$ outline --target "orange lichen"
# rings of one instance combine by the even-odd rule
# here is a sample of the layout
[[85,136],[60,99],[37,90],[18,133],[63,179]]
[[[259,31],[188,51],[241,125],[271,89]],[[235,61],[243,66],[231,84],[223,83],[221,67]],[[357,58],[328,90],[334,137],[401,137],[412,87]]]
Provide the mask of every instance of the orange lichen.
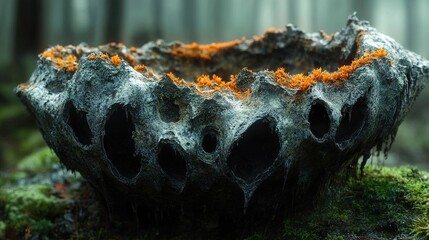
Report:
[[177,77],[171,72],[166,75],[174,82],[179,85],[183,85],[196,88],[196,92],[201,95],[208,96],[212,95],[215,92],[227,91],[232,93],[236,98],[242,99],[250,95],[250,91],[249,89],[243,92],[239,91],[236,84],[237,75],[231,75],[230,81],[226,82],[220,77],[214,74],[210,77],[209,75],[205,74],[198,76],[195,82],[188,82],[181,78]]
[[121,63],[122,60],[121,59],[118,55],[115,55],[111,57],[110,60],[113,65],[119,65],[117,64]]
[[125,55],[125,60],[131,65],[133,66],[134,65],[138,63],[138,60],[133,57],[132,54],[128,53]]
[[324,32],[321,32],[322,37],[327,40],[329,41],[332,40],[332,39],[334,35],[335,34],[329,34],[329,35]]
[[175,76],[172,72],[170,72],[166,74],[174,83],[181,85],[187,85],[185,80]]
[[359,30],[358,37],[357,35],[355,42],[356,40],[356,45],[358,49],[359,47],[360,49],[362,40],[363,36],[368,32],[362,30],[360,32]]
[[122,59],[117,55],[111,56],[110,57],[108,53],[105,53],[97,54],[92,53],[88,55],[88,59],[91,60],[99,59],[108,60],[114,65],[116,66],[122,62]]
[[149,79],[157,79],[158,77],[154,72],[153,70],[149,68],[144,65],[137,65],[133,67],[133,68],[144,76],[148,78]]
[[29,90],[32,86],[32,84],[27,82],[28,83],[20,83],[18,86],[19,88],[25,91]]
[[212,77],[208,76],[210,75],[203,74],[196,79],[197,86],[201,89],[213,90],[216,91],[217,89],[221,90],[225,90],[235,92],[233,93],[238,92],[238,90],[236,86],[236,82],[235,80],[231,80],[227,82],[223,81],[222,78],[213,73]]
[[64,69],[65,71],[72,72],[76,71],[78,67],[77,58],[74,54],[71,53],[70,49],[65,48],[61,46],[58,46],[50,48],[39,55],[42,57],[48,59],[54,63],[55,63],[58,68],[60,69]]
[[371,63],[374,59],[386,57],[388,54],[386,50],[382,49],[378,49],[370,53],[365,53],[363,57],[355,60],[349,65],[345,65],[340,67],[336,72],[331,73],[324,71],[320,68],[314,69],[309,75],[299,74],[291,75],[286,72],[284,68],[278,68],[275,72],[276,79],[278,84],[286,87],[292,89],[301,90],[306,91],[310,87],[316,84],[316,81],[321,81],[326,83],[330,83],[343,80],[348,79],[350,74],[360,67],[367,64]]
[[137,71],[142,71],[146,70],[146,66],[142,65],[138,65],[134,66],[134,69]]
[[[353,60],[350,65],[346,65],[339,67],[337,71],[331,73],[321,69],[321,68],[314,69],[307,75],[301,73],[292,75],[286,72],[284,68],[278,68],[274,73],[277,83],[282,86],[292,89],[306,91],[318,81],[329,83],[334,83],[348,79],[351,73],[362,66],[371,63],[374,59],[386,57],[388,53],[383,49],[379,49],[369,53],[365,53],[363,57]],[[222,80],[222,78],[214,74],[210,77],[209,75],[205,74],[200,75],[194,82],[188,82],[176,76],[171,72],[166,75],[174,82],[179,85],[184,85],[196,88],[196,92],[205,95],[209,95],[219,91],[227,91],[232,92],[234,96],[241,99],[247,97],[250,93],[249,89],[243,92],[238,90],[236,83],[237,79],[237,75],[231,75],[230,80],[227,82]]]
[[264,34],[275,33],[283,32],[284,30],[280,28],[272,27],[270,27],[266,29],[264,33]]
[[197,58],[205,60],[211,60],[213,56],[217,54],[219,51],[235,46],[246,40],[243,38],[227,42],[217,43],[213,43],[205,45],[201,45],[196,43],[187,44],[180,46],[173,46],[171,50],[171,55],[186,58]]
[[99,54],[98,58],[103,59],[108,59],[109,57],[110,56],[106,53],[104,53],[100,55]]

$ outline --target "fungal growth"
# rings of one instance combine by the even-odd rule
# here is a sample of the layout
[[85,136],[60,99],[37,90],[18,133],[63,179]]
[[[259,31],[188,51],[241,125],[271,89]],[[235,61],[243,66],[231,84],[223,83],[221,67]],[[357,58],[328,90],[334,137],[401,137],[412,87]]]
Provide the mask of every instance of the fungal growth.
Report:
[[138,48],[115,43],[94,47],[85,45],[52,47],[40,54],[37,67],[28,83],[17,86],[17,95],[37,119],[46,141],[59,155],[64,166],[81,173],[103,200],[112,219],[118,219],[117,213],[139,223],[168,226],[173,231],[209,222],[224,232],[236,232],[241,227],[258,221],[262,224],[275,218],[299,211],[297,205],[310,206],[313,197],[323,193],[324,184],[356,166],[360,156],[366,156],[373,148],[391,140],[413,101],[429,80],[429,62],[416,54],[404,49],[400,45],[352,15],[343,29],[329,36],[324,33],[305,33],[291,25],[281,30],[272,30],[251,39],[240,39],[229,42],[204,45],[179,43],[150,42]]

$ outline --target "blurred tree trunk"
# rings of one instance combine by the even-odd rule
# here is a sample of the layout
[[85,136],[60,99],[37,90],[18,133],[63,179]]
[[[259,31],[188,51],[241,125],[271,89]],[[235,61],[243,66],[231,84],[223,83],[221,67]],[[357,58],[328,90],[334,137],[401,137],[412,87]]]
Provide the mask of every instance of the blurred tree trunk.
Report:
[[416,1],[412,0],[409,0],[410,3],[406,4],[405,10],[406,12],[406,44],[408,48],[413,49],[415,49],[414,48],[416,44],[415,38],[417,34],[418,18],[417,20],[418,16],[416,13],[418,9],[417,8]]
[[63,18],[62,16],[63,23],[62,21],[63,27],[63,38],[65,43],[68,42],[73,42],[74,33],[72,30],[72,13],[73,15],[72,8],[72,1],[64,1],[62,6],[62,10]]
[[16,8],[17,12],[16,16],[17,16],[15,28],[14,44],[14,57],[19,60],[23,55],[37,51],[40,47],[41,18],[42,13],[41,8],[42,0],[17,0]]
[[197,40],[197,34],[196,13],[196,1],[194,0],[183,0],[183,4],[184,4],[182,13],[184,17],[183,19],[183,23],[184,31],[186,32],[185,39],[186,41],[191,42],[196,42]]
[[13,51],[14,43],[13,39],[14,31],[14,25],[16,17],[16,10],[15,6],[16,2],[13,0],[4,0],[0,2],[0,54],[0,67],[2,64],[9,63],[13,55]]
[[297,21],[298,18],[297,13],[297,1],[293,0],[288,2],[290,3],[287,6],[287,7],[286,11],[289,17],[289,23],[293,23],[291,24],[296,25],[298,24]]
[[105,27],[106,29],[106,40],[109,42],[119,42],[120,40],[120,36],[122,23],[123,9],[123,1],[119,0],[106,0],[106,17],[105,15],[106,23]]
[[162,26],[162,13],[163,1],[161,0],[153,0],[153,16],[155,20],[154,23],[154,29],[153,33],[154,35],[154,39],[158,38],[162,38],[161,30]]
[[215,2],[215,3],[212,10],[211,20],[214,21],[214,26],[212,35],[212,38],[217,38],[221,39],[222,37],[223,32],[222,29],[225,24],[224,23],[224,11],[225,5],[226,5],[224,0],[219,0]]

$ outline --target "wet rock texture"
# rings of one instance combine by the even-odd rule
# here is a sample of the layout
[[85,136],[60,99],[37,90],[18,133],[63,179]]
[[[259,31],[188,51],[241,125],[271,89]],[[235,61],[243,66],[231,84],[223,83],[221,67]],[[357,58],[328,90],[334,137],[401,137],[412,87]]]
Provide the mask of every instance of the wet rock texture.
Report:
[[345,28],[331,36],[322,33],[305,33],[289,24],[284,30],[271,30],[250,40],[242,39],[230,42],[206,45],[156,42],[150,42],[139,48],[129,48],[121,44],[110,44],[94,48],[83,45],[50,48],[40,55],[37,67],[29,81],[17,87],[17,95],[37,120],[45,139],[67,168],[79,172],[94,188],[106,205],[112,218],[140,221],[144,223],[172,223],[176,220],[194,225],[200,224],[207,228],[220,226],[225,229],[258,219],[270,220],[291,212],[298,206],[308,204],[324,185],[340,173],[355,169],[361,156],[367,159],[373,151],[381,151],[388,148],[400,123],[429,78],[429,62],[414,53],[404,49],[392,39],[378,32],[367,23],[351,15]]

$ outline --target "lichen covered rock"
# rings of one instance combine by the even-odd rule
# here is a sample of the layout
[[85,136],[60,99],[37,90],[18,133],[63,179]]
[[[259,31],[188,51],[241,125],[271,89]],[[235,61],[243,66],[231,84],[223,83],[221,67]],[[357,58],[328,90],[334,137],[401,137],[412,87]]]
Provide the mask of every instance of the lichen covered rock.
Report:
[[379,151],[387,149],[410,106],[429,78],[429,62],[417,55],[404,49],[392,39],[378,32],[367,23],[351,15],[345,28],[331,36],[321,33],[305,33],[290,25],[284,30],[272,30],[250,40],[245,39],[207,45],[155,42],[150,42],[139,48],[129,48],[121,44],[110,44],[93,48],[82,44],[78,46],[52,47],[41,54],[37,68],[28,82],[17,87],[18,96],[36,118],[45,139],[67,168],[80,172],[104,200],[113,219],[135,219],[134,215],[144,222],[168,223],[173,219],[198,224],[202,220],[205,226],[223,224],[226,229],[239,223],[282,216],[299,206],[307,204],[323,185],[340,173],[355,168],[360,157],[367,159],[374,147]]

